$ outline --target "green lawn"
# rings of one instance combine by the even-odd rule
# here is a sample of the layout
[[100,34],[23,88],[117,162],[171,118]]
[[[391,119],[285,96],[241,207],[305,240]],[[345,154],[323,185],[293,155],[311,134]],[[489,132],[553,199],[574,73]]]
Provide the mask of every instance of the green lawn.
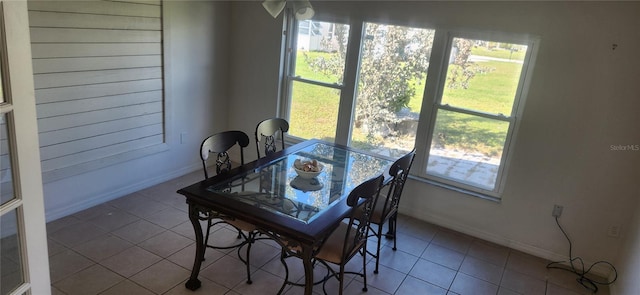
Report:
[[[468,89],[450,89],[446,87],[443,94],[443,104],[489,112],[494,112],[511,115],[511,107],[518,82],[514,77],[518,77],[523,64],[511,62],[490,61],[477,64],[493,70],[483,74],[478,74],[470,81]],[[500,156],[501,154],[508,125],[505,123],[457,113],[440,112],[434,132],[434,144],[443,147],[462,150],[470,150],[480,152],[490,156]],[[292,135],[308,138],[334,139],[340,92],[334,89],[299,82],[295,82],[293,88],[293,98],[290,121]],[[296,75],[306,78],[331,83],[337,82],[337,77],[328,77],[321,73],[314,72],[305,61],[304,57],[299,52],[297,62]],[[420,112],[425,84],[424,80],[415,80],[414,84],[416,88],[415,95],[407,105],[414,112]],[[363,148],[368,145],[366,135],[354,127],[352,145]],[[478,51],[474,49],[471,54],[484,55],[491,53],[493,57],[505,58],[503,50],[497,51]],[[329,53],[308,52],[308,57],[315,58],[321,56],[328,57]],[[522,57],[524,52],[514,52],[514,56],[518,53]]]
[[508,59],[513,60],[520,60],[520,61],[524,60],[526,50],[515,50],[512,52],[511,50],[498,48],[492,49],[488,49],[484,47],[473,47],[470,54],[474,55],[485,56],[490,57]]

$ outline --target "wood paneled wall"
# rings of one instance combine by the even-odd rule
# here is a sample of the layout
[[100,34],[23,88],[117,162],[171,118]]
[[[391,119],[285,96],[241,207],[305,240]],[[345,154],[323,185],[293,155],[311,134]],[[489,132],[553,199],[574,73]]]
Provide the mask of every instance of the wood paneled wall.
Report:
[[[158,1],[28,1],[40,145],[43,173],[64,168],[68,170],[75,166],[90,162],[107,165],[118,159],[131,159],[124,154],[136,151],[136,155],[145,155],[139,151],[164,143],[162,27],[162,3]],[[110,161],[101,161],[107,157]]]

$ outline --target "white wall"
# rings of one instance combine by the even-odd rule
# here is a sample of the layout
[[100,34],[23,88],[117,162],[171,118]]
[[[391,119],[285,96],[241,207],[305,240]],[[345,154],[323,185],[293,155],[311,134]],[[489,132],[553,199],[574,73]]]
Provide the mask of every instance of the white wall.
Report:
[[[400,212],[549,259],[563,259],[568,253],[568,245],[551,216],[552,206],[557,203],[565,207],[560,221],[574,242],[574,253],[589,262],[600,260],[616,261],[621,244],[621,239],[606,236],[609,225],[622,225],[623,235],[629,227],[637,198],[640,175],[640,151],[612,151],[610,145],[640,144],[640,135],[636,129],[640,124],[640,86],[638,72],[640,68],[640,2],[439,2],[372,1],[368,2],[314,1],[317,16],[333,11],[345,17],[372,20],[400,19],[403,24],[416,25],[420,24],[437,29],[447,27],[502,31],[538,35],[541,40],[539,52],[502,201],[498,203],[477,198],[412,180],[406,188]],[[229,118],[230,125],[250,130],[259,119],[274,115],[277,98],[279,62],[282,18],[272,19],[257,2],[232,3],[230,99],[229,113],[242,115]],[[612,51],[613,42],[619,46]]]
[[[227,129],[228,73],[229,4],[225,2],[187,1],[165,1],[164,5],[165,87],[166,143],[168,147],[167,151],[46,184],[44,188],[47,220],[50,221],[172,178],[200,169],[199,146],[203,138],[212,133]],[[180,133],[185,133],[184,143],[180,143]]]
[[278,79],[280,63],[280,52],[282,37],[282,13],[276,20],[265,11],[260,2],[248,1],[238,1],[231,5],[230,47],[232,48],[230,55],[229,113],[234,115],[229,117],[229,123],[230,129],[242,130],[248,133],[251,139],[250,148],[245,158],[254,160],[257,156],[254,142],[255,126],[264,119],[277,116]]
[[626,294],[631,295],[640,294],[640,282],[638,278],[640,271],[640,198],[637,206],[636,206],[634,218],[630,224],[617,264],[618,278],[614,285],[612,285],[610,289],[612,294]]

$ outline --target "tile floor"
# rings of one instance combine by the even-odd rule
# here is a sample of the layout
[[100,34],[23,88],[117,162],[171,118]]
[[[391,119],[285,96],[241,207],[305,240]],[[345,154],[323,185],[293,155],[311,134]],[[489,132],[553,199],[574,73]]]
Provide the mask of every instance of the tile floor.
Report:
[[[180,188],[200,180],[200,173],[193,173],[94,207],[54,221],[47,224],[52,286],[52,294],[106,294],[110,295],[133,294],[275,294],[283,281],[284,267],[280,264],[277,244],[267,241],[258,241],[252,249],[252,285],[245,284],[245,268],[233,250],[223,251],[208,249],[199,277],[203,286],[195,292],[185,289],[184,284],[189,276],[195,250],[193,230],[186,213],[187,207],[184,197],[174,192]],[[405,216],[399,216],[398,251],[392,251],[389,243],[383,247],[379,274],[373,274],[374,261],[369,257],[367,267],[369,288],[367,293],[362,293],[362,278],[353,276],[348,277],[345,283],[345,294],[497,294],[501,295],[522,294],[592,294],[575,282],[575,276],[563,271],[545,269],[547,261]],[[293,278],[303,280],[302,262],[291,257],[287,262]],[[235,237],[235,233],[227,228],[222,228],[214,233],[214,237]],[[347,266],[352,269],[361,268],[362,259],[358,256]],[[327,284],[328,294],[337,294],[336,279]],[[284,294],[302,294],[303,289],[299,287],[288,287]],[[598,294],[608,294],[607,286],[601,286]],[[322,267],[317,266],[318,277],[324,273]],[[313,293],[323,294],[320,284]]]

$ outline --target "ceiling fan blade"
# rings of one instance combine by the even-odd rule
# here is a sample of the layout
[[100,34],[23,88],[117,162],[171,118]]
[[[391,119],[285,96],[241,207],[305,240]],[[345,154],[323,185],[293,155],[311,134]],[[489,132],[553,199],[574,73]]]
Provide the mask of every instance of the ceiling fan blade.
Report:
[[265,0],[262,4],[266,11],[268,12],[275,18],[281,13],[284,8],[286,4],[286,0]]

